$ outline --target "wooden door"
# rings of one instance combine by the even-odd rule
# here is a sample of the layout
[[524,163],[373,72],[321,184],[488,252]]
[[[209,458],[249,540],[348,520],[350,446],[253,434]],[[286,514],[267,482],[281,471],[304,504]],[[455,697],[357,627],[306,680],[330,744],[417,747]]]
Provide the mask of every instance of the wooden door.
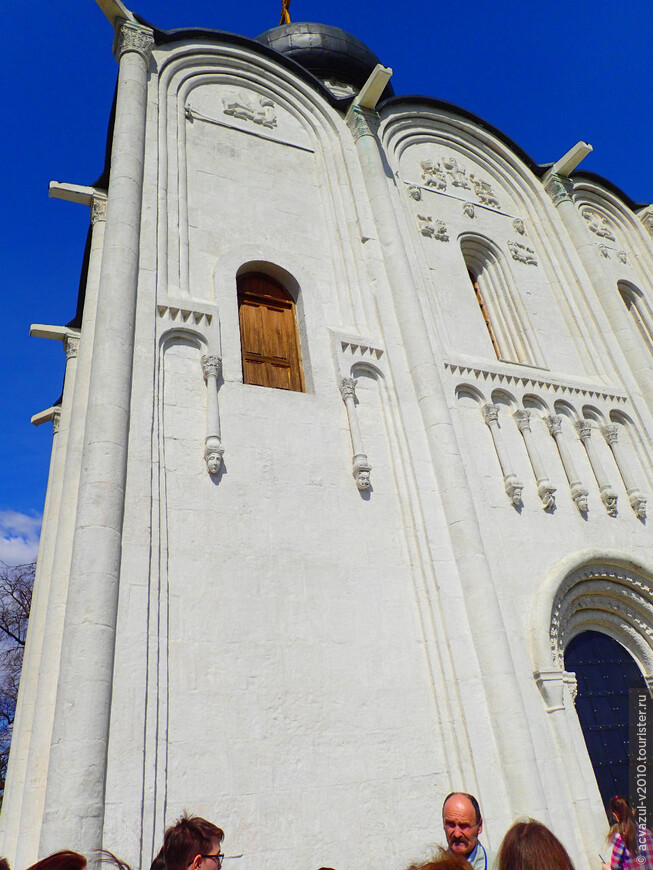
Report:
[[268,276],[257,273],[250,273],[238,278],[239,311],[244,383],[297,391],[304,391],[294,299],[280,284]]

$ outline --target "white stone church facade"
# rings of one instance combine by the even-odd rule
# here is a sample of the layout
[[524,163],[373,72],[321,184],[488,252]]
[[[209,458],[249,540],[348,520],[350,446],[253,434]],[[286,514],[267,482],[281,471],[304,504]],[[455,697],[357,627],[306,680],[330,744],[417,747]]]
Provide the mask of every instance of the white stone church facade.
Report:
[[653,213],[576,166],[586,150],[580,145],[551,167],[535,167],[513,142],[469,113],[433,99],[387,96],[388,71],[371,63],[363,74],[337,66],[310,72],[310,58],[213,30],[158,32],[113,0],[99,2],[115,29],[119,76],[109,170],[95,186],[54,185],[53,194],[91,205],[83,316],[67,327],[36,327],[34,333],[62,339],[66,352],[65,393],[52,414],[55,432],[33,607],[1,826],[0,850],[18,869],[57,848],[110,849],[137,867],[147,867],[167,825],[187,807],[225,827],[225,850],[242,870],[404,867],[442,839],[439,806],[453,788],[475,792],[485,813],[485,840],[495,849],[514,816],[532,815],[553,827],[580,866],[595,861],[607,823],[574,705],[574,676],[563,667],[568,641],[588,628],[608,634],[628,650],[647,684],[653,679],[653,544],[645,510],[653,479]]

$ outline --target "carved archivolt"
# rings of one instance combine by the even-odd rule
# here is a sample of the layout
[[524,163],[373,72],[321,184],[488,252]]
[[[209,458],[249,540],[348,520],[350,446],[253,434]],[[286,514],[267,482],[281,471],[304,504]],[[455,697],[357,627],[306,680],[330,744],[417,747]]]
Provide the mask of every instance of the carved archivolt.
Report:
[[648,685],[653,673],[653,572],[612,551],[589,551],[564,560],[555,567],[538,589],[532,613],[531,646],[534,663],[534,677],[550,712],[563,707],[564,686],[573,682],[573,675],[564,671],[564,651],[573,637],[586,630],[596,630],[611,636],[626,648],[638,664]]

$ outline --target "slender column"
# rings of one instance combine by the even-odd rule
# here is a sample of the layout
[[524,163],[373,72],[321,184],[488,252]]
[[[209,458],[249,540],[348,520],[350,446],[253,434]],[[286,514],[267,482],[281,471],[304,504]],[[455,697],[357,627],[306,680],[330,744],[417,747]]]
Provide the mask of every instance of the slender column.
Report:
[[[534,749],[494,582],[487,559],[465,466],[447,403],[447,396],[435,358],[411,263],[404,244],[395,201],[391,195],[392,174],[386,167],[380,144],[374,132],[379,116],[353,103],[346,120],[352,131],[375,223],[389,288],[394,297],[394,309],[427,439],[450,537],[482,677],[491,723],[488,743],[495,743],[503,765],[506,781],[492,783],[497,799],[519,811],[546,815],[546,807]],[[468,751],[464,734],[454,736],[461,753]]]
[[588,509],[588,490],[583,487],[564,438],[562,435],[562,421],[560,416],[556,415],[550,415],[545,420],[550,433],[556,444],[560,457],[569,485],[571,497],[580,513],[586,513]]
[[352,464],[354,479],[359,490],[364,491],[370,488],[371,484],[370,475],[371,469],[365,449],[358,419],[355,403],[355,388],[358,380],[351,377],[341,377],[339,384],[341,395],[347,411],[353,452]]
[[207,425],[205,443],[205,459],[209,473],[213,475],[218,474],[222,465],[224,450],[221,441],[221,433],[218,400],[218,382],[222,369],[222,358],[216,355],[204,355],[201,359],[202,368],[205,382],[207,386]]
[[505,491],[514,506],[519,507],[523,506],[522,494],[523,486],[512,469],[512,464],[498,424],[499,407],[494,404],[484,404],[481,409],[485,422],[490,430],[497,455],[502,471]]
[[116,47],[119,71],[104,245],[99,287],[97,316],[75,528],[56,705],[40,849],[44,855],[64,846],[83,852],[89,857],[102,846],[106,765],[121,552],[121,535],[125,493],[142,195],[148,68],[153,37],[151,29],[119,20]]
[[617,514],[617,501],[618,497],[609,482],[595,448],[594,443],[591,437],[592,433],[592,427],[590,422],[586,420],[582,420],[575,423],[579,436],[586,450],[588,458],[599,488],[601,499],[609,515],[615,517]]
[[94,191],[90,206],[92,230],[81,333],[69,419],[66,458],[62,476],[61,509],[58,513],[56,524],[56,547],[52,564],[49,591],[46,601],[47,619],[43,627],[42,648],[34,708],[39,713],[34,718],[29,747],[29,754],[20,814],[20,831],[15,859],[12,866],[28,866],[36,861],[44,807],[62,639],[76,512],[82,448],[85,427],[99,276],[103,244],[107,199],[104,191]]
[[530,411],[525,409],[515,411],[513,416],[522,435],[536,480],[538,495],[542,502],[544,510],[553,512],[556,506],[555,497],[556,488],[552,486],[545,472],[541,458],[533,439],[530,423]]
[[639,335],[634,333],[634,326],[615,283],[606,272],[601,256],[594,241],[590,237],[587,226],[572,199],[573,181],[564,176],[548,173],[544,178],[545,189],[551,198],[567,230],[612,328],[603,335],[610,348],[611,354],[618,368],[617,358],[622,354],[635,378],[650,411],[653,411],[653,361]]
[[646,508],[647,500],[642,494],[633,477],[625,456],[622,443],[618,440],[619,429],[616,424],[609,424],[603,426],[601,431],[606,441],[609,445],[611,449],[618,469],[626,489],[630,504],[637,517],[641,519],[646,519]]

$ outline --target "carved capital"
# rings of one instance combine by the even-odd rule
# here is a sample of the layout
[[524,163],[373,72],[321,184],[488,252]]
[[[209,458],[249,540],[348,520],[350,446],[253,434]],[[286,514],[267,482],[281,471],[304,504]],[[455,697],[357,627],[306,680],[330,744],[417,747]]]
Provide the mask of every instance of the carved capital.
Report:
[[545,422],[548,428],[550,433],[554,438],[561,434],[562,424],[560,415],[550,415],[545,418]]
[[554,205],[556,206],[565,201],[572,202],[573,183],[569,178],[552,173],[548,177],[544,183],[545,190],[552,200]]
[[374,136],[374,121],[376,117],[376,113],[370,110],[366,110],[359,105],[352,104],[346,116],[346,121],[355,141],[357,141],[364,136]]
[[78,355],[79,343],[80,339],[78,335],[67,334],[64,339],[64,350],[67,361],[76,358]]
[[513,417],[515,421],[520,432],[530,431],[530,411],[524,409],[520,409],[513,413]]
[[590,422],[586,420],[580,421],[574,421],[574,426],[580,437],[583,441],[590,438],[592,433],[592,428]]
[[498,420],[499,408],[497,405],[489,403],[482,406],[481,411],[483,415],[484,420],[489,427],[493,423],[497,423]]
[[563,670],[552,669],[548,670],[542,670],[534,672],[534,678],[546,705],[547,712],[551,713],[560,710],[564,709],[563,691],[564,687],[564,681]]
[[53,431],[53,435],[56,435],[59,431],[61,415],[61,407],[62,406],[58,405],[54,407],[51,420],[52,424]]
[[106,220],[107,200],[106,195],[97,194],[93,196],[91,204],[91,224],[94,225],[98,222]]
[[617,442],[618,436],[618,426],[615,424],[608,424],[603,426],[601,430],[604,437],[607,443],[611,445]]
[[222,369],[222,358],[216,355],[203,355],[201,358],[201,362],[205,383],[209,377],[214,377],[216,380],[220,377]]
[[339,382],[339,387],[342,398],[346,401],[347,398],[355,398],[355,390],[357,383],[357,379],[350,377],[342,377]]
[[573,705],[575,705],[578,691],[578,686],[576,673],[564,671],[563,674],[563,681],[570,693]]
[[118,26],[116,37],[114,52],[115,57],[118,62],[127,51],[136,51],[148,64],[151,56],[151,50],[154,43],[153,32],[150,28],[144,27],[133,22],[129,22],[124,20],[120,20]]

